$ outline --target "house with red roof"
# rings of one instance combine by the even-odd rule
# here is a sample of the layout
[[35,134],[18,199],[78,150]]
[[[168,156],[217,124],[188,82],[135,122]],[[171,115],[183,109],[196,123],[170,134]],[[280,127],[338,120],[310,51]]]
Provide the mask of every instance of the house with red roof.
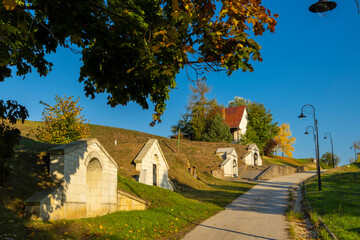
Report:
[[224,119],[224,121],[230,128],[230,130],[233,136],[233,141],[238,142],[241,138],[246,133],[248,121],[248,113],[246,109],[246,106],[237,106],[235,107],[231,107],[222,109],[222,115]]

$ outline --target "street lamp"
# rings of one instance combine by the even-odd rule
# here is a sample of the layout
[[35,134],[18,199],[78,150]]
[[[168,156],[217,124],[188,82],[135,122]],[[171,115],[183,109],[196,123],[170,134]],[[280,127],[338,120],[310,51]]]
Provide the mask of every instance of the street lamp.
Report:
[[324,139],[327,139],[327,136],[331,137],[330,138],[332,153],[332,158],[333,168],[335,168],[334,156],[333,149],[333,141],[330,133],[325,133]]
[[318,122],[315,115],[315,109],[313,105],[309,104],[305,104],[301,109],[301,114],[297,117],[299,118],[303,118],[307,117],[302,113],[304,113],[304,109],[310,109],[313,111],[311,112],[306,112],[305,110],[305,113],[307,113],[313,116],[314,121],[314,125],[313,129],[315,130],[314,133],[316,136],[316,162],[317,166],[318,184],[318,190],[320,191],[322,190],[321,183],[320,167],[319,156],[319,147],[318,128]]
[[357,159],[356,148],[351,146],[350,149],[354,149],[354,153],[355,155],[354,161],[356,162]]
[[327,12],[333,10],[337,6],[336,2],[323,0],[319,0],[317,3],[313,4],[309,7],[309,11],[315,13],[322,13]]
[[307,131],[303,134],[308,135],[309,133],[308,129],[311,130],[311,131],[313,134],[315,146],[315,157],[316,159],[317,150],[316,141],[316,137],[314,129],[312,126],[307,126],[306,130]]

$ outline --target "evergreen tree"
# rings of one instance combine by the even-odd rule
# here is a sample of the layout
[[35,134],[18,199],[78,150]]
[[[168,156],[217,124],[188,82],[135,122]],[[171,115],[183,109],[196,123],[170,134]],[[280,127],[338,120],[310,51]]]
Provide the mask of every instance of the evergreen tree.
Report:
[[232,136],[230,132],[230,128],[224,123],[224,119],[222,118],[220,114],[216,114],[211,123],[206,133],[204,134],[203,139],[208,142],[231,142],[232,140]]

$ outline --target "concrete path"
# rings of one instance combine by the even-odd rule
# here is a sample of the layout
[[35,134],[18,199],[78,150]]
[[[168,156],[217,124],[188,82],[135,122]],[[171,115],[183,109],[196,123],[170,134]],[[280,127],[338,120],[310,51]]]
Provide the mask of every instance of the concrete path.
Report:
[[287,226],[286,219],[284,214],[287,208],[288,192],[288,188],[292,185],[315,174],[315,172],[298,173],[294,175],[285,176],[265,181],[257,181],[260,183],[235,200],[222,211],[208,219],[199,225],[184,237],[185,240],[234,240],[239,239],[243,240],[252,239],[265,239],[270,240],[274,239],[278,240],[289,239],[286,230]]

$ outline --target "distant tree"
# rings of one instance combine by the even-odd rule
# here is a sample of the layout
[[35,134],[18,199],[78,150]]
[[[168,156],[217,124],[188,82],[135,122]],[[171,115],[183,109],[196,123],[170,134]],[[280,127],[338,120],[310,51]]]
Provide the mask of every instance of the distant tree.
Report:
[[358,162],[360,162],[360,140],[358,141],[353,142],[353,146],[352,146],[355,150],[359,151],[357,153],[357,158],[353,161]]
[[210,92],[210,88],[207,85],[205,79],[199,79],[198,81],[194,82],[194,86],[190,86],[191,93],[188,104],[187,109],[191,117],[190,121],[191,129],[191,135],[194,140],[202,141],[206,140],[204,138],[205,134],[208,130],[215,116],[219,113],[221,108],[215,99],[210,99],[205,96]]
[[207,123],[206,122],[206,116],[212,102],[205,96],[210,90],[205,81],[197,80],[199,81],[194,82],[195,86],[190,86],[191,94],[189,98],[189,102],[187,108],[190,113],[191,117],[190,123],[191,125],[191,131],[193,139],[201,141],[205,132]]
[[235,98],[234,96],[234,100],[229,101],[228,106],[229,107],[241,106],[245,106],[248,107],[251,103],[251,101],[242,97],[240,97],[236,96]]
[[224,120],[219,113],[215,115],[210,125],[203,137],[204,140],[208,142],[231,142],[232,140],[232,134],[230,133],[230,129],[228,125],[225,124]]
[[[320,159],[320,166],[325,169],[330,168],[334,167],[333,166],[332,158],[332,154],[333,153],[327,152],[325,153],[324,153]],[[334,153],[334,162],[336,167],[339,164],[340,160],[340,158],[336,155]]]
[[249,122],[248,123],[246,133],[239,142],[243,144],[254,143],[258,146],[261,153],[264,153],[264,148],[267,143],[276,136],[278,132],[278,128],[277,123],[273,123],[272,115],[269,110],[266,109],[263,104],[257,103],[241,97],[235,97],[235,99],[229,102],[229,107],[240,106],[245,105],[247,109],[248,113]]
[[[186,133],[190,133],[191,139],[199,141],[209,141],[208,132],[213,124],[215,117],[219,114],[221,109],[223,106],[219,105],[215,99],[210,99],[206,97],[210,90],[203,78],[198,80],[194,82],[194,86],[190,86],[191,93],[189,97],[187,109],[187,113],[184,115],[182,117],[177,124],[172,126],[171,131],[175,134],[180,128],[180,131]],[[207,137],[205,140],[205,135]]]
[[39,102],[45,106],[43,113],[43,118],[44,124],[37,129],[36,138],[41,141],[46,142],[58,144],[64,144],[72,142],[89,136],[89,128],[88,124],[84,123],[86,121],[81,114],[82,108],[78,105],[79,97],[76,101],[72,100],[73,97],[63,97],[55,96],[56,105],[52,106],[43,102]]
[[273,155],[274,150],[277,145],[277,143],[274,139],[270,139],[266,144],[264,148],[264,155],[270,157]]
[[291,137],[292,131],[291,133],[289,124],[285,123],[284,123],[280,126],[278,135],[275,137],[275,141],[277,142],[276,150],[282,153],[282,155],[283,157],[285,153],[286,156],[292,157],[292,152],[294,151],[294,147],[292,145],[295,143],[296,139],[295,137]]
[[176,125],[172,125],[171,128],[171,132],[175,134],[177,134],[179,130],[183,134],[191,134],[190,114],[188,113],[181,115],[181,119],[179,121]]
[[28,116],[28,113],[25,107],[19,104],[15,101],[9,100],[5,102],[2,100],[0,100],[0,186],[3,186],[5,180],[9,174],[8,163],[10,159],[13,155],[15,145],[19,143],[21,137],[20,134],[20,130],[12,126],[19,120],[21,120],[23,124],[25,120]]

